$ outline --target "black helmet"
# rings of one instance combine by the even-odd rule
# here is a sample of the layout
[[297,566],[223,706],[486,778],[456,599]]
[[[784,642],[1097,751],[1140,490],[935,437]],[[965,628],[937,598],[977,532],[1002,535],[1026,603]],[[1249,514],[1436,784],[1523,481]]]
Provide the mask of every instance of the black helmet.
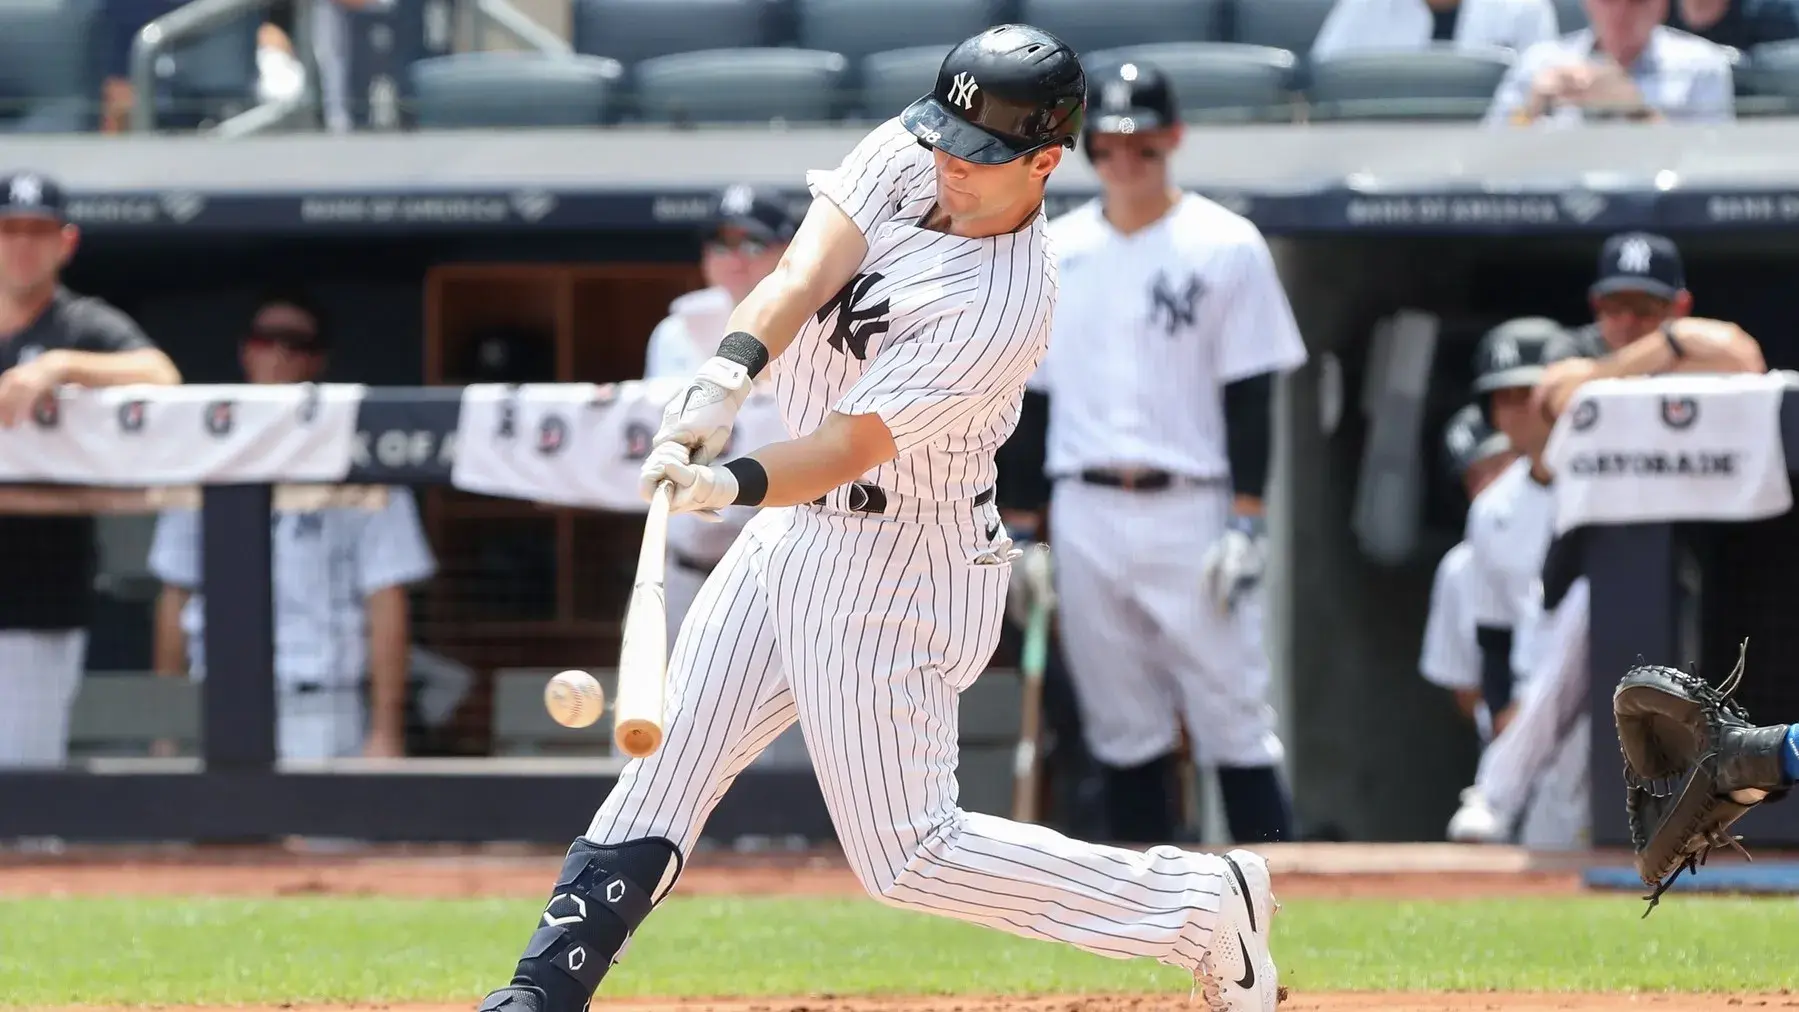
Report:
[[1010,24],[993,27],[956,45],[942,61],[933,93],[914,102],[902,114],[902,122],[926,145],[970,162],[990,165],[1008,162],[1053,144],[1073,144],[1082,127],[1086,88],[1084,73],[1073,49],[1047,32],[1027,25]]
[[1469,404],[1458,410],[1451,418],[1445,428],[1444,441],[1445,464],[1449,472],[1458,478],[1465,474],[1473,465],[1511,449],[1508,438],[1491,427],[1479,405]]
[[1486,333],[1477,346],[1474,358],[1474,393],[1484,395],[1501,389],[1535,386],[1550,362],[1578,354],[1563,327],[1555,321],[1544,317],[1522,317],[1503,322]]
[[1180,122],[1174,93],[1163,72],[1148,63],[1133,60],[1109,65],[1099,69],[1089,77],[1087,133],[1126,134],[1169,127]]

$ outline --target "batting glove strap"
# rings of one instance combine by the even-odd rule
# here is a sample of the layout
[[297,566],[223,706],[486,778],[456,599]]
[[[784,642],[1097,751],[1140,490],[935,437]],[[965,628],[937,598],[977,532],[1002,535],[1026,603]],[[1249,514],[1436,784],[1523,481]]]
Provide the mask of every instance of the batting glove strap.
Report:
[[1266,537],[1266,529],[1265,518],[1259,515],[1233,514],[1227,524],[1227,528],[1257,540],[1261,540]]
[[737,414],[750,393],[754,382],[749,371],[742,363],[716,356],[703,363],[687,386],[665,408],[661,427],[655,437],[655,442],[677,442],[689,448],[694,463],[708,463],[724,452]]

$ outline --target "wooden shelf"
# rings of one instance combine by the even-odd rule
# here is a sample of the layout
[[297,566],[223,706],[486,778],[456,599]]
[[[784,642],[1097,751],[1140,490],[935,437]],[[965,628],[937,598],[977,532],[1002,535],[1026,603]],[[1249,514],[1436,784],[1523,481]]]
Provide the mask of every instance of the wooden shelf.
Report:
[[[423,641],[477,669],[479,694],[494,666],[613,663],[642,531],[642,517],[554,507],[436,487],[423,497],[427,533],[439,554],[441,575],[420,600],[419,630]],[[539,264],[494,262],[438,265],[426,277],[424,372],[427,385],[496,380],[480,372],[479,341],[501,333],[537,367],[514,380],[552,382],[616,382],[641,377],[649,335],[674,299],[703,285],[696,265],[656,263]],[[485,734],[479,719],[470,732]]]

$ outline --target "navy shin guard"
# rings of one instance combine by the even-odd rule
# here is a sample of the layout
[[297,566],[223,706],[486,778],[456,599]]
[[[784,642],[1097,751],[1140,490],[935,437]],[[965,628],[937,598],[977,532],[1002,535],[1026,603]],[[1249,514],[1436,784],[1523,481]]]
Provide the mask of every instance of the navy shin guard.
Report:
[[513,986],[534,986],[544,994],[541,1012],[582,1012],[608,970],[618,959],[632,933],[646,919],[657,900],[665,878],[679,874],[682,859],[679,849],[667,839],[653,838],[602,846],[580,838],[571,846],[555,886],[514,974]]

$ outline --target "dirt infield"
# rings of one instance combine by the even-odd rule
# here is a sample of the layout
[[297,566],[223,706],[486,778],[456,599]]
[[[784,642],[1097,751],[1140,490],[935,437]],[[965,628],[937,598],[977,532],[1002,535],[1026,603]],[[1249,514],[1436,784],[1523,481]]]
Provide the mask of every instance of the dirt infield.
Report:
[[[0,895],[393,895],[419,897],[539,897],[554,877],[562,852],[544,849],[473,853],[443,848],[364,848],[342,853],[314,853],[274,848],[210,848],[123,850],[101,848],[67,853],[54,857],[0,856]],[[1266,848],[1281,898],[1362,896],[1412,899],[1572,893],[1579,888],[1579,867],[1591,858],[1554,860],[1502,848],[1291,846]],[[1457,994],[1294,994],[1281,1006],[1282,1012],[1481,1012],[1700,1012],[1712,1009],[1799,1009],[1799,994],[1714,996]],[[595,1012],[944,1012],[1197,1012],[1184,996],[1135,995],[1110,997],[842,999],[828,996],[726,1001],[596,1002]],[[723,851],[697,854],[679,886],[685,894],[783,895],[854,895],[861,890],[838,853],[744,855]],[[471,1012],[469,1004],[236,1007],[236,1012]],[[170,1012],[217,1012],[203,1009],[166,1009]]]

